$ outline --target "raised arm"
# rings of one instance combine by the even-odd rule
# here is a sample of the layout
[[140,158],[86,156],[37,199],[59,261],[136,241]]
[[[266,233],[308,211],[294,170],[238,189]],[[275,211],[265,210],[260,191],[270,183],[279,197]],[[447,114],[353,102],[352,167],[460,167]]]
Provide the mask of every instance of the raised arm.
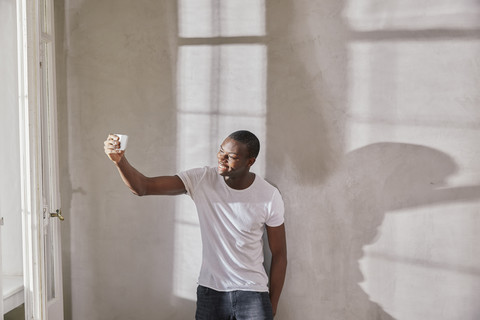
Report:
[[277,227],[271,227],[267,226],[267,233],[270,250],[272,254],[272,259],[270,273],[270,298],[272,305],[274,316],[276,313],[278,303],[283,287],[286,273],[287,263],[287,253],[285,229],[284,223]]
[[105,152],[110,159],[116,166],[124,183],[128,186],[133,193],[140,196],[147,195],[178,195],[187,192],[181,179],[177,176],[169,176],[147,177],[134,168],[126,159],[124,150],[119,150],[119,140],[117,135],[109,135],[107,139],[104,143],[104,148]]

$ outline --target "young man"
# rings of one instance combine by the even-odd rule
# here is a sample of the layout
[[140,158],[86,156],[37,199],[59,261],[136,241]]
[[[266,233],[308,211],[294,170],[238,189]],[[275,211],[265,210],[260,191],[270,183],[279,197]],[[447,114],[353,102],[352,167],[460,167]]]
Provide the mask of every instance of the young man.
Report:
[[[181,172],[173,176],[146,177],[129,164],[119,144],[118,136],[110,135],[104,144],[105,153],[115,164],[125,184],[137,195],[178,195],[187,193],[195,202],[199,218],[203,247],[201,272],[198,279],[196,319],[226,319],[249,320],[272,319],[276,312],[279,299],[283,286],[287,264],[283,201],[277,189],[250,171],[259,153],[260,144],[256,136],[248,131],[237,131],[228,136],[221,145],[217,154],[218,166],[193,169]],[[263,255],[262,236],[266,227],[272,258],[269,289],[267,276],[263,265]]]

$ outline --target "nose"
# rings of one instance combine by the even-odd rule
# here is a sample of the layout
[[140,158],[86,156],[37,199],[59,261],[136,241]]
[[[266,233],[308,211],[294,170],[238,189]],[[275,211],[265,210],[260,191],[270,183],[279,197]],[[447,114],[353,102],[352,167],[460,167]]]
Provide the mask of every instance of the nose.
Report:
[[225,154],[223,154],[220,152],[217,153],[217,158],[221,161],[225,160],[227,157],[227,155]]

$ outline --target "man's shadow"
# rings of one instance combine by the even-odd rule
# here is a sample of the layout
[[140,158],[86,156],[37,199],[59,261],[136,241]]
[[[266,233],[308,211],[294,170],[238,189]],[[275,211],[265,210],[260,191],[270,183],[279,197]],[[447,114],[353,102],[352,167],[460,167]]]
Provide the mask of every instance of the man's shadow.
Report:
[[330,313],[339,319],[390,320],[395,319],[376,303],[370,300],[369,296],[359,285],[364,279],[359,266],[359,261],[364,255],[363,248],[367,245],[374,243],[386,213],[395,210],[445,203],[473,200],[480,198],[480,186],[470,186],[447,188],[447,178],[457,172],[457,166],[450,156],[438,150],[418,145],[399,143],[376,143],[349,152],[339,164],[334,173],[323,182],[318,200],[319,216],[315,218],[315,225],[321,227],[312,239],[314,247],[319,248],[321,252],[313,257],[317,266],[323,288],[331,288],[321,300],[329,305]]

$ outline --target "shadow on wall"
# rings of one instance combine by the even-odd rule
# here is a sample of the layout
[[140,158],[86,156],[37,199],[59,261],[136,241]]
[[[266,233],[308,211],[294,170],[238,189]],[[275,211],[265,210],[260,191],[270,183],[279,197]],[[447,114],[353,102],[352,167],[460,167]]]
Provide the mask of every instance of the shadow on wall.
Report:
[[347,76],[347,66],[345,42],[347,37],[347,30],[342,20],[336,16],[343,6],[342,1],[313,2],[309,1],[267,1],[267,22],[269,38],[268,48],[267,133],[267,177],[278,183],[284,179],[279,173],[292,169],[295,173],[288,177],[289,183],[296,182],[303,185],[308,184],[312,186],[317,185],[325,180],[328,174],[334,170],[338,158],[342,156],[344,142],[342,136],[345,119]]
[[348,54],[346,48],[352,36],[351,31],[339,17],[345,1],[325,1],[317,3],[306,1],[267,1],[268,51],[267,163],[266,178],[278,185],[286,204],[286,221],[289,261],[286,281],[278,314],[281,319],[376,320],[394,320],[393,316],[372,300],[359,284],[364,280],[359,264],[365,246],[374,242],[387,212],[396,210],[479,198],[480,186],[445,188],[447,178],[458,170],[451,156],[440,151],[419,145],[396,143],[380,143],[372,144],[344,154],[346,119],[348,115]]
[[[376,143],[358,149],[348,153],[334,174],[327,179],[322,187],[321,194],[316,196],[317,202],[313,205],[321,211],[313,219],[311,225],[315,234],[311,250],[316,273],[316,285],[322,302],[332,315],[332,319],[383,319],[395,319],[370,299],[358,284],[364,280],[359,267],[359,261],[363,255],[363,247],[374,242],[378,234],[378,229],[388,211],[435,204],[480,198],[480,186],[471,186],[455,188],[443,188],[446,184],[446,178],[456,172],[457,166],[451,157],[441,151],[418,145],[398,143]],[[319,288],[329,288],[328,292],[323,292]]]

